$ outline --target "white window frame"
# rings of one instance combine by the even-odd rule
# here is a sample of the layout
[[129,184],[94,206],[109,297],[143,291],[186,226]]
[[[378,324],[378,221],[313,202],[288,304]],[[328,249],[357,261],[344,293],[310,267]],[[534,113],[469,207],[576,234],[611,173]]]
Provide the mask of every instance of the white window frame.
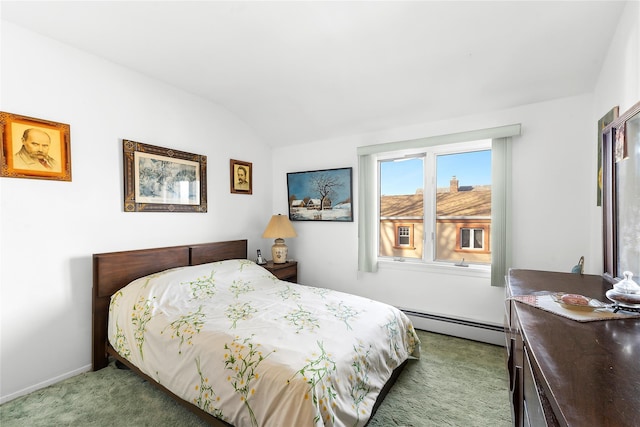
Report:
[[[377,167],[377,156],[392,152],[421,149],[425,147],[488,139],[492,139],[492,224],[491,229],[492,263],[490,269],[491,285],[504,287],[504,277],[511,263],[510,250],[510,207],[507,202],[510,197],[511,155],[510,138],[521,134],[521,124],[514,124],[504,126],[430,137],[358,147],[358,271],[374,273],[378,270],[377,250],[378,246],[379,202]],[[463,269],[471,274],[476,275],[470,268],[459,268],[455,271],[460,275]],[[393,265],[403,264],[408,266],[414,263],[394,263]],[[448,270],[455,267],[444,266]]]
[[[461,240],[459,245],[461,249],[470,250],[484,250],[485,247],[484,242],[484,235],[485,231],[483,228],[471,227],[461,227],[460,232],[461,232],[460,236]],[[469,234],[469,246],[464,246],[463,244],[462,237],[465,230],[468,230]],[[475,238],[478,231],[481,233],[482,237],[480,240],[482,245],[477,248],[475,244],[476,240]]]
[[[398,225],[396,229],[398,234],[396,238],[397,242],[397,246],[402,247],[411,247],[413,239],[412,234],[412,227],[408,225]],[[403,243],[403,238],[407,240],[407,241]],[[403,232],[406,228],[406,232],[404,235]]]
[[[456,265],[451,261],[444,261],[436,260],[435,240],[436,236],[436,198],[437,184],[436,180],[437,168],[437,156],[491,150],[491,139],[480,140],[432,146],[418,149],[402,150],[382,153],[375,155],[377,176],[377,218],[378,232],[376,236],[377,242],[379,248],[380,224],[381,220],[379,208],[380,202],[381,177],[379,176],[380,162],[422,157],[423,161],[423,195],[424,211],[423,221],[424,233],[422,258],[406,258],[377,255],[377,260],[383,262],[387,261],[416,262],[425,264]],[[488,267],[482,264],[476,265],[470,264],[482,271],[486,271]]]

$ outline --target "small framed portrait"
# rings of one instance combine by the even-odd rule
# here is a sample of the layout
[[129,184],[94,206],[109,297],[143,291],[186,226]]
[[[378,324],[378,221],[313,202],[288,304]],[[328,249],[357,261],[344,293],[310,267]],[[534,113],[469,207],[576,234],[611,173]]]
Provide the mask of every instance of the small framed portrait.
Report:
[[207,212],[206,156],[181,151],[137,142],[129,140],[123,140],[124,170],[124,212]]
[[252,194],[252,183],[253,179],[252,174],[252,163],[248,162],[231,159],[230,162],[230,189],[231,193],[244,194]]
[[0,111],[0,176],[7,177],[71,181],[70,125],[66,124],[8,113]]

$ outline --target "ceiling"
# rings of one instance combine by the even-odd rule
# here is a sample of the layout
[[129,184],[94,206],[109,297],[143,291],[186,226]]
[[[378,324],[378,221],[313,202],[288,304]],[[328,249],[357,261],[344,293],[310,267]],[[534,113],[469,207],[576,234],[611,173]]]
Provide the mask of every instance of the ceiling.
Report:
[[592,91],[625,2],[597,1],[494,1],[406,1],[320,1],[254,1],[110,1],[31,2],[2,0],[1,18],[213,101],[237,115],[271,146],[282,146],[433,121],[575,95]]

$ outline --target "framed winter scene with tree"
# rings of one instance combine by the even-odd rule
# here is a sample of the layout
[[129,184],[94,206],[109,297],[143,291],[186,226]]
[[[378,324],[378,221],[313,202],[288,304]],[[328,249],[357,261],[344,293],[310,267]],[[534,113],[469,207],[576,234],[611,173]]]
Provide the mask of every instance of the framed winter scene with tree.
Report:
[[289,219],[295,221],[336,221],[353,222],[352,199],[352,168],[332,169],[287,173]]

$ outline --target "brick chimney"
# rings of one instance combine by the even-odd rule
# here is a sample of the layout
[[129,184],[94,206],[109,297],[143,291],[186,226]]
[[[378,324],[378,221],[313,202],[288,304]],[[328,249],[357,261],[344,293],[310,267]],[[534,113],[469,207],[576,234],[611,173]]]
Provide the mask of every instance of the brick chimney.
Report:
[[458,181],[456,177],[457,176],[453,176],[450,182],[450,192],[453,193],[457,193],[458,191]]

